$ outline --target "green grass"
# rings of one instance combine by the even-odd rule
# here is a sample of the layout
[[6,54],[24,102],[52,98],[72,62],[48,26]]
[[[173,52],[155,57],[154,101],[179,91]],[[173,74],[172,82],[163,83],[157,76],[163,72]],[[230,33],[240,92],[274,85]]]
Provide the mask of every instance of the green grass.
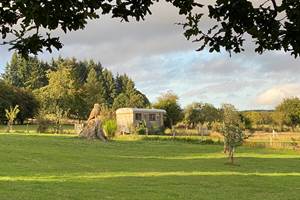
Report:
[[[30,125],[13,125],[13,132],[16,133],[36,133],[38,125],[32,124],[28,124]],[[62,129],[67,133],[73,133],[75,132],[74,127],[73,125],[68,125],[64,124],[66,125],[62,125]],[[7,129],[7,125],[0,125],[0,132],[5,132]],[[50,124],[49,127],[48,132],[54,132],[55,125],[54,124]]]
[[237,160],[238,165],[234,166],[225,164],[227,160],[222,153],[222,145],[205,145],[176,141],[150,140],[140,140],[140,137],[122,137],[113,142],[104,143],[97,141],[80,139],[72,135],[14,134],[0,134],[0,200],[45,200],[49,199],[60,200],[70,199],[74,200],[85,199],[91,200],[96,199],[126,199],[130,200],[139,199],[160,200],[171,199],[201,199],[205,200],[230,199],[244,200],[249,199],[280,200],[298,200],[300,195],[300,154],[292,151],[283,151],[260,148],[251,148],[243,147],[238,149]]

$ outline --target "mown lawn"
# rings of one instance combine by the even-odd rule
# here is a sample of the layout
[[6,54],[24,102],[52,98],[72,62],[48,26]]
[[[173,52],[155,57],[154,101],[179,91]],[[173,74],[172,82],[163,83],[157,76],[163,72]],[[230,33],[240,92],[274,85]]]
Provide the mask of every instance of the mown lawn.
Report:
[[[38,126],[33,124],[30,124],[26,125],[13,125],[13,132],[16,133],[36,133],[37,129]],[[66,124],[62,125],[62,128],[65,133],[75,133],[74,127],[73,125],[69,125]],[[2,132],[6,132],[7,130],[7,125],[0,125],[0,133]],[[48,130],[48,132],[55,132],[54,127],[55,129],[55,124],[50,124]]]
[[122,139],[106,143],[81,139],[74,136],[50,135],[26,135],[16,134],[0,134],[0,200],[45,200],[49,199],[60,200],[72,199],[76,200],[111,199],[126,199],[130,200],[139,199],[160,200],[173,199],[201,199],[205,200],[228,199],[241,200],[252,199],[275,200],[300,200],[300,154],[295,152],[256,148],[240,148],[237,153],[239,166],[225,165],[226,159],[222,153],[222,146],[194,144],[184,142],[131,140]]

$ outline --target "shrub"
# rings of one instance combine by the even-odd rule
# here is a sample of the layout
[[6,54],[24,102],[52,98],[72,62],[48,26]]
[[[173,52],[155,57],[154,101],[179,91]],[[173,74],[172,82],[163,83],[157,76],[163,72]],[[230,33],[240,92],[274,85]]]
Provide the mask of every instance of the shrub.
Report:
[[175,128],[179,129],[183,129],[187,128],[186,124],[182,122],[180,122],[176,124]]
[[136,134],[141,135],[145,135],[147,130],[146,123],[147,122],[143,121],[141,122],[137,125],[135,130]]
[[168,129],[165,129],[164,133],[168,135],[169,135],[173,132],[172,131],[170,128],[166,128]]
[[296,139],[292,137],[291,140],[291,142],[290,143],[293,149],[294,150],[295,150],[299,147],[298,144],[297,140]]
[[222,124],[219,122],[212,122],[211,125],[211,130],[216,132],[220,132],[222,128]]
[[223,144],[223,143],[219,141],[215,141],[211,139],[199,140],[199,137],[187,136],[171,137],[173,136],[144,136],[143,135],[142,140],[149,141],[165,141],[182,142],[191,143],[195,144],[212,145],[218,145]]
[[103,124],[103,129],[105,133],[108,138],[112,138],[114,137],[117,130],[117,124],[115,120],[109,119],[111,120],[106,120]]
[[216,142],[211,139],[204,139],[206,140],[201,140],[200,143],[203,144],[221,144],[221,142],[220,141],[216,141]]
[[38,118],[37,121],[37,126],[38,124],[37,128],[37,132],[39,133],[43,133],[47,132],[51,123],[52,122],[46,119],[40,118]]
[[157,124],[153,124],[151,127],[151,132],[150,130],[151,134],[159,134],[163,133],[163,129],[158,125]]

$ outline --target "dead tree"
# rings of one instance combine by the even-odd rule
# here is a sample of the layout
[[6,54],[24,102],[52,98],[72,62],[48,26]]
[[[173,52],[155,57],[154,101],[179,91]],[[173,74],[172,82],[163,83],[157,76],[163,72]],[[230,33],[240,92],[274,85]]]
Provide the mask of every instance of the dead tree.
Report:
[[80,137],[82,137],[90,139],[100,139],[103,141],[107,141],[107,138],[104,133],[102,129],[102,124],[99,118],[100,112],[100,106],[99,104],[95,104],[90,114],[86,124],[83,128],[81,132],[79,134]]

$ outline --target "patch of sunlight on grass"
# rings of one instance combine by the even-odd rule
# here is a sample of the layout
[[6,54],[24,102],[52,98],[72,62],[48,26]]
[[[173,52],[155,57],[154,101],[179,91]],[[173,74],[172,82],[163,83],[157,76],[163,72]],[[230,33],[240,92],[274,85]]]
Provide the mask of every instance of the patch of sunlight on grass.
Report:
[[296,155],[288,154],[274,154],[270,153],[266,154],[252,153],[238,153],[237,152],[236,157],[247,158],[276,158],[287,159],[296,158],[300,158],[300,154],[294,154]]
[[140,177],[144,178],[151,177],[178,176],[254,176],[273,177],[300,176],[300,173],[295,172],[289,173],[264,173],[256,172],[252,173],[236,172],[222,171],[224,172],[212,172],[206,171],[208,172],[195,171],[191,172],[177,171],[171,172],[117,172],[95,173],[90,173],[81,175],[73,174],[58,176],[52,175],[54,176],[0,176],[0,181],[9,181],[13,182],[15,181],[38,182],[55,182],[78,181],[86,181],[98,179],[114,178],[131,177]]
[[[225,158],[228,156],[222,153],[208,153],[210,154],[204,153],[199,154],[201,155],[193,155],[173,156],[126,156],[128,155],[116,156],[116,157],[132,159],[153,159],[172,160],[184,160],[203,159],[210,159]],[[238,153],[234,156],[237,158],[278,158],[287,159],[296,158],[300,158],[300,155],[279,154],[265,154],[247,153]]]
[[120,136],[116,136],[114,139],[114,140],[121,141],[135,141],[142,140],[143,136],[139,135],[118,135]]

